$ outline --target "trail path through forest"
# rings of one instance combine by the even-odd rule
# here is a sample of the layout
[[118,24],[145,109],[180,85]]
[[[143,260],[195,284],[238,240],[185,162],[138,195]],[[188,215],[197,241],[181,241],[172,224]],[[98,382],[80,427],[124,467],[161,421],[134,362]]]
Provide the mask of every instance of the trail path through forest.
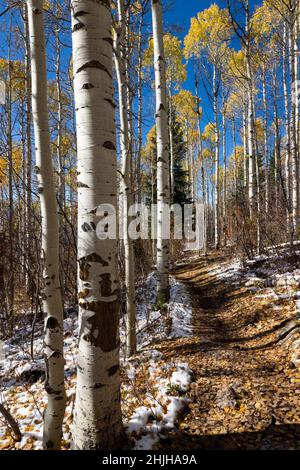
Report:
[[187,362],[193,372],[193,379],[188,396],[190,400],[188,412],[179,426],[180,430],[171,435],[163,444],[164,448],[178,449],[300,449],[300,372],[291,363],[291,340],[297,339],[298,330],[293,295],[284,295],[284,289],[271,296],[269,287],[246,287],[247,283],[233,280],[230,276],[221,278],[215,273],[230,261],[230,254],[215,254],[180,266],[173,272],[178,279],[186,284],[193,300],[193,337],[165,341],[157,347],[163,354],[166,361],[170,360]]

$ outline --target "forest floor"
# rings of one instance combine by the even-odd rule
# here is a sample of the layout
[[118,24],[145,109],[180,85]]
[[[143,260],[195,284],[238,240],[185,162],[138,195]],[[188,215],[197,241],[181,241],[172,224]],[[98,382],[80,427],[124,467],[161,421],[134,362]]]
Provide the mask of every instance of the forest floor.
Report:
[[[300,449],[300,251],[290,254],[286,246],[281,246],[251,261],[243,261],[233,257],[232,250],[220,253],[212,252],[206,257],[192,256],[174,267],[171,278],[171,298],[167,306],[159,311],[156,305],[156,277],[152,272],[137,285],[137,307],[138,353],[130,359],[124,359],[124,316],[121,317],[121,393],[124,422],[131,446],[135,449],[193,450],[210,449]],[[30,358],[31,327],[27,317],[22,315],[23,324],[16,328],[13,337],[3,343],[5,356],[0,362],[0,402],[6,405],[19,424],[22,435],[21,442],[15,442],[5,422],[0,418],[0,449],[42,449],[42,413],[47,401],[44,390],[43,325],[41,317],[34,333],[34,359]],[[63,430],[63,449],[70,449],[76,382],[77,330],[77,314],[75,310],[67,313],[64,321],[65,343],[67,407]]]
[[210,449],[300,449],[300,371],[292,360],[298,354],[294,352],[295,346],[300,350],[298,321],[299,291],[299,254],[289,256],[284,250],[283,254],[274,253],[269,257],[261,257],[245,265],[232,261],[229,253],[222,254],[212,253],[208,257],[184,264],[175,269],[176,278],[187,285],[193,304],[193,337],[164,341],[155,347],[163,354],[164,361],[173,360],[187,363],[192,370],[193,378],[187,396],[189,400],[188,410],[177,429],[160,443],[159,447],[177,450]]

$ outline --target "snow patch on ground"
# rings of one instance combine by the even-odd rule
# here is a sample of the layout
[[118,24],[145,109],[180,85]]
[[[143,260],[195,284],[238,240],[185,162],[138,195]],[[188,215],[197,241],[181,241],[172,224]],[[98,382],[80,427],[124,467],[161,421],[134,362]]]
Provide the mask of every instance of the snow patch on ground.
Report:
[[[170,277],[170,301],[165,312],[161,312],[155,308],[156,296],[156,275],[152,273],[140,283],[137,290],[137,332],[138,348],[143,351],[137,357],[148,361],[150,374],[153,380],[157,376],[158,401],[151,402],[151,413],[162,414],[163,418],[161,423],[157,422],[157,428],[161,429],[174,426],[179,409],[183,407],[184,401],[183,397],[173,397],[165,394],[170,387],[179,392],[187,389],[189,381],[189,371],[184,365],[176,364],[161,365],[161,353],[154,350],[145,351],[146,346],[155,340],[164,339],[172,337],[190,336],[192,332],[192,313],[191,300],[185,287],[174,278]],[[22,434],[22,441],[13,445],[17,449],[37,450],[42,448],[42,416],[46,401],[46,395],[44,389],[43,330],[42,320],[36,326],[33,345],[34,361],[30,356],[31,343],[31,330],[30,325],[25,323],[23,327],[17,328],[13,339],[3,341],[1,345],[0,370],[0,400],[9,410],[18,423]],[[77,314],[74,310],[69,312],[64,321],[64,330],[65,334],[64,343],[67,404],[63,430],[64,447],[68,448],[71,437],[72,416],[76,384],[76,365],[78,330]],[[149,428],[149,424],[142,422],[138,432],[143,434],[136,442],[136,448],[151,449],[155,442],[159,439],[158,435],[145,434],[145,430]],[[12,441],[4,421],[0,415],[0,449],[11,448]],[[126,364],[128,377],[133,381],[138,370],[139,364],[128,360]],[[124,345],[125,337],[124,318],[121,318],[120,324],[121,340]],[[138,423],[140,413],[137,408],[135,415]],[[171,318],[171,332],[166,318]],[[141,420],[145,419],[146,412],[141,414]],[[121,386],[125,394],[127,387]],[[153,421],[152,430],[156,429]],[[129,393],[125,399],[130,400]]]
[[126,426],[127,435],[134,441],[134,450],[140,450],[145,449],[150,450],[160,440],[164,440],[164,433],[175,428],[179,419],[187,404],[188,400],[180,395],[188,390],[190,384],[192,379],[192,372],[187,363],[171,363],[162,365],[160,362],[160,354],[157,350],[147,351],[149,363],[148,369],[150,386],[145,398],[145,404],[137,408],[129,420]]

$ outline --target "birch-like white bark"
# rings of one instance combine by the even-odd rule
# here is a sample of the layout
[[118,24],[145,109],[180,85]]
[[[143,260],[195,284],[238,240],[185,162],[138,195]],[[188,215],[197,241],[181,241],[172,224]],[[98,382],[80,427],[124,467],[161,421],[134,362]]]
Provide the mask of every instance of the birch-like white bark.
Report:
[[220,141],[219,118],[218,96],[217,81],[217,69],[216,64],[214,64],[213,79],[213,86],[214,108],[214,113],[215,129],[214,127],[215,135],[215,248],[218,250],[220,247],[220,192],[220,184],[219,180],[220,168]]
[[123,0],[118,0],[118,12],[119,28],[114,34],[114,50],[115,66],[118,88],[119,104],[120,126],[120,145],[122,161],[120,188],[120,197],[122,198],[123,216],[123,232],[124,252],[125,274],[126,304],[126,354],[128,358],[136,352],[136,311],[135,288],[135,265],[133,241],[128,234],[129,222],[128,212],[133,200],[131,190],[131,169],[132,147],[130,127],[128,118],[129,114],[128,106],[130,105],[130,99],[128,98],[129,90],[128,78],[126,75],[126,65],[124,56],[125,24],[124,4]]
[[168,121],[166,91],[166,67],[164,53],[162,11],[161,0],[152,0],[152,14],[154,53],[155,87],[156,101],[156,116],[157,156],[157,261],[158,283],[157,287],[158,297],[161,301],[166,301],[169,297],[169,241],[164,236],[164,221],[165,205],[170,203],[169,172],[169,157],[168,134]]
[[78,251],[79,273],[78,288],[80,323],[76,397],[75,404],[73,436],[73,448],[92,450],[120,449],[123,437],[120,403],[119,350],[119,310],[117,268],[117,240],[97,237],[96,229],[99,221],[106,217],[109,212],[99,213],[99,206],[110,204],[117,211],[117,177],[116,144],[114,113],[112,68],[113,54],[111,8],[109,1],[71,0],[73,60],[77,139],[78,171]]
[[203,153],[203,143],[201,125],[201,121],[200,102],[198,84],[198,79],[196,75],[195,80],[196,97],[197,103],[197,118],[199,138],[199,156],[201,168],[201,176],[202,196],[202,200],[204,207],[204,218],[203,223],[204,221],[203,234],[203,253],[205,257],[207,254],[207,213],[206,194],[205,177],[205,173]]
[[44,417],[44,431],[43,440],[45,449],[59,449],[62,435],[62,423],[64,415],[66,399],[64,385],[63,331],[63,309],[59,271],[59,234],[58,217],[53,174],[47,99],[47,83],[46,60],[43,9],[43,0],[27,0],[31,58],[32,108],[36,155],[36,168],[41,209],[42,229],[42,256],[44,264],[43,276],[45,284],[43,295],[43,308],[45,316],[45,328],[44,353],[46,368],[45,388],[48,396],[48,402]]

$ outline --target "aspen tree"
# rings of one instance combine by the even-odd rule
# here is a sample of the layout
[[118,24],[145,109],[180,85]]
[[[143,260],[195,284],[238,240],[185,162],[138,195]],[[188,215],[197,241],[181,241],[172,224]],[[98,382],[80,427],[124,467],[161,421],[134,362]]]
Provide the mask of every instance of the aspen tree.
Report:
[[[97,234],[97,224],[110,213],[104,209],[109,205],[116,210],[117,172],[114,112],[112,67],[113,55],[111,6],[109,1],[71,0],[74,87],[76,115],[78,168],[78,253],[79,273],[78,288],[80,324],[77,383],[74,418],[73,441],[73,449],[99,450],[116,449],[122,446],[123,434],[120,404],[119,350],[119,309],[117,269],[117,241],[114,236],[107,237],[102,232]],[[98,209],[100,205],[105,205],[103,210]]]
[[152,20],[153,30],[154,52],[155,85],[156,105],[156,113],[155,117],[156,123],[157,151],[157,269],[158,277],[157,292],[159,301],[167,301],[169,297],[169,240],[164,238],[165,208],[170,202],[169,169],[168,121],[166,87],[166,71],[163,41],[163,28],[161,0],[152,0]]
[[64,385],[63,329],[63,309],[59,271],[59,234],[58,217],[53,175],[47,100],[47,83],[46,60],[43,9],[43,0],[27,0],[31,58],[32,110],[36,155],[36,168],[41,209],[42,227],[42,256],[44,264],[43,276],[45,284],[43,295],[43,308],[45,316],[45,328],[44,353],[46,368],[45,388],[47,393],[48,401],[44,416],[44,432],[43,441],[45,449],[59,449],[62,435],[62,423],[64,415],[66,401]]
[[115,66],[118,86],[120,125],[120,144],[122,160],[121,171],[120,194],[122,201],[122,217],[124,249],[126,302],[126,353],[128,357],[136,352],[136,316],[135,293],[135,268],[133,240],[131,240],[128,232],[129,224],[129,217],[128,212],[130,207],[133,202],[132,193],[131,170],[132,148],[132,135],[129,131],[130,126],[128,120],[129,113],[128,106],[130,99],[128,98],[129,92],[128,78],[126,75],[126,69],[124,49],[125,31],[126,23],[123,0],[118,0],[118,19],[119,27],[115,29],[114,38],[114,48]]

